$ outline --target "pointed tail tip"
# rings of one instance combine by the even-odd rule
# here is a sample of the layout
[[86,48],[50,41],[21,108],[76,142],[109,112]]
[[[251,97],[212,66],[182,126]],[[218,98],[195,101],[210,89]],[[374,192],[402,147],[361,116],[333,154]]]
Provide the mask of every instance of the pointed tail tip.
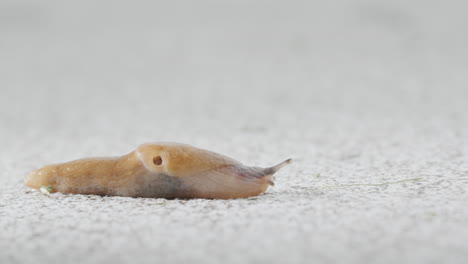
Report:
[[286,160],[268,169],[272,172],[269,173],[273,174],[275,173],[282,168],[287,165],[291,163],[292,163],[293,159],[291,158],[290,158]]
[[286,160],[277,165],[278,166],[284,166],[289,164],[293,162],[293,160],[294,159],[290,158]]

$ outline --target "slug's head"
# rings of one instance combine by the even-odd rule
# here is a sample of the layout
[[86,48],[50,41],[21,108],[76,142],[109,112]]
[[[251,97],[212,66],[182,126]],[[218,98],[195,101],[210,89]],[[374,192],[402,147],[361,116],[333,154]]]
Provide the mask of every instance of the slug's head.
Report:
[[187,176],[208,170],[226,166],[239,164],[237,161],[222,155],[185,144],[171,143],[150,143],[141,145],[136,149],[135,154],[145,167],[148,170],[154,173],[162,173],[174,176]]

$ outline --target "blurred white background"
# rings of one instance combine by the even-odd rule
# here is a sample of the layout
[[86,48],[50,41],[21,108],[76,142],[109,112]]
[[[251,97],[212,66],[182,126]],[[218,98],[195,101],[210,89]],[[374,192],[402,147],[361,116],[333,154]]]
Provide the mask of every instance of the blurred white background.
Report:
[[[130,3],[126,1],[4,1],[0,2],[0,27],[1,31],[0,62],[1,108],[2,120],[16,124],[7,128],[16,137],[39,130],[42,137],[59,128],[67,135],[83,137],[116,135],[124,129],[140,136],[152,135],[166,128],[177,130],[185,126],[195,129],[209,125],[216,129],[248,125],[277,124],[276,129],[285,129],[293,119],[301,126],[314,121],[314,116],[321,112],[366,116],[418,118],[436,115],[457,118],[464,113],[466,103],[468,26],[464,1],[328,1],[324,3],[304,1],[137,1]],[[150,123],[140,122],[144,115]]]

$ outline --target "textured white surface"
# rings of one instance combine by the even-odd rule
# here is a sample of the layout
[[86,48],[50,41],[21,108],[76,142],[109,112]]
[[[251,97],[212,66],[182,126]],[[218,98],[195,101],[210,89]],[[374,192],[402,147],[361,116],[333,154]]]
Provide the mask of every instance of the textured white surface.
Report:
[[[80,1],[71,4],[59,1],[47,2],[1,1],[0,6],[0,123],[0,263],[202,263],[452,263],[465,263],[468,256],[468,100],[467,7],[463,1],[328,1],[324,3],[252,1],[200,1],[163,4]],[[228,155],[250,165],[268,166],[290,157],[296,162],[278,173],[275,187],[260,197],[231,201],[142,199],[55,194],[47,196],[22,186],[22,178],[29,171],[47,164],[91,156],[121,155],[148,141],[174,141],[187,143]],[[419,180],[380,186],[331,187],[337,185],[392,182],[414,178]]]

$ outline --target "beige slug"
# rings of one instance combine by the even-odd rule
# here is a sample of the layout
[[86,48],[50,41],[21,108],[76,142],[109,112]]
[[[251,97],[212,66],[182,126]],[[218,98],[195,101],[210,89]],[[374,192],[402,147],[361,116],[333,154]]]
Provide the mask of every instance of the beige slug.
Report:
[[65,163],[47,166],[32,172],[25,178],[25,184],[30,187],[38,189],[46,185],[52,192],[124,196],[135,197],[173,198],[197,198],[224,199],[243,198],[258,195],[266,191],[269,185],[273,185],[272,178],[273,174],[292,160],[290,159],[270,168],[250,167],[244,165],[237,161],[222,155],[188,145],[173,143],[153,143],[140,145],[135,151],[121,157],[109,158],[91,158],[78,160]]

